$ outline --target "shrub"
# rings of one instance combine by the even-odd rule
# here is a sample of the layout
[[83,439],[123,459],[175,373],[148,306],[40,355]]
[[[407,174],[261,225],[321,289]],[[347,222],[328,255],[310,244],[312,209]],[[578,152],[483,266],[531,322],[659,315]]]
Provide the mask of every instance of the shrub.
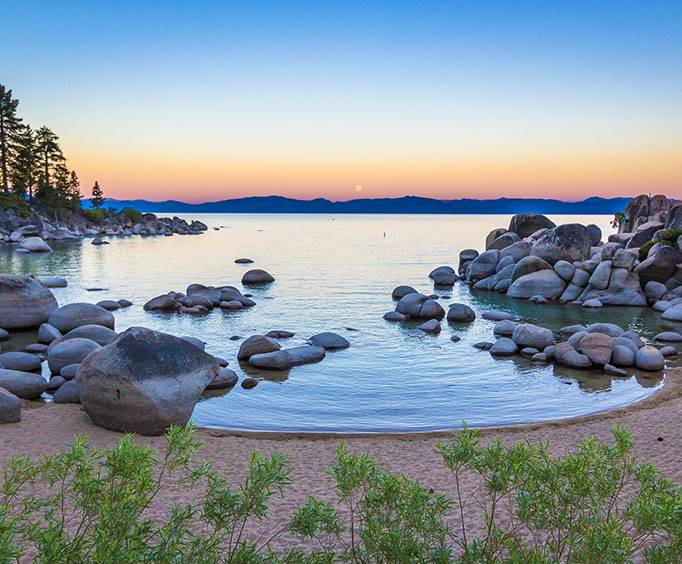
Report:
[[100,224],[106,219],[107,215],[103,209],[99,208],[92,208],[90,209],[86,209],[82,210],[82,214],[90,221],[96,224]]
[[640,246],[639,251],[639,260],[642,261],[646,260],[647,257],[650,250],[656,243],[652,240],[650,240]]
[[656,239],[671,245],[675,245],[679,236],[682,235],[682,230],[671,228],[666,228],[660,230],[655,233]]
[[16,194],[8,192],[0,192],[0,207],[13,210],[21,217],[30,217],[31,211],[29,204],[20,196]]
[[142,217],[142,213],[132,208],[128,207],[124,207],[121,211],[123,215],[134,223],[138,223]]
[[[126,435],[115,448],[99,451],[89,448],[86,440],[80,436],[69,450],[37,460],[15,457],[6,468],[0,494],[0,563],[29,556],[44,562],[337,562],[630,562],[635,555],[656,563],[679,561],[682,556],[682,490],[651,465],[636,463],[631,435],[615,427],[613,447],[592,438],[579,443],[577,450],[554,458],[545,444],[504,446],[499,440],[482,447],[477,433],[467,430],[436,447],[453,478],[456,498],[450,499],[405,476],[385,472],[367,453],[353,455],[341,444],[329,473],[336,483],[337,505],[311,497],[294,513],[290,523],[260,543],[247,537],[250,521],[267,518],[271,498],[283,492],[290,479],[284,455],[252,453],[245,481],[236,485],[195,458],[199,445],[191,427],[169,429],[161,459],[151,447],[137,445]],[[188,488],[198,492],[189,503],[173,503],[163,515],[151,520],[146,511],[170,481],[173,489]],[[286,540],[292,534],[308,544],[307,552],[292,549],[276,552],[269,547],[273,539]],[[483,507],[481,536],[467,536],[477,522],[479,507]],[[473,476],[480,489],[464,491]],[[445,523],[454,515],[454,528]]]

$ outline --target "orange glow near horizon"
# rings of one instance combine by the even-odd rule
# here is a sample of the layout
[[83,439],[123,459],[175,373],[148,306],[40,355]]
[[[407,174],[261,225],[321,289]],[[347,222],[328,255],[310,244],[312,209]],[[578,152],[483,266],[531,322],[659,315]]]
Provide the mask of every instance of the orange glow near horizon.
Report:
[[220,158],[217,154],[204,157],[115,152],[108,152],[106,158],[96,153],[73,151],[72,160],[80,175],[85,193],[96,178],[104,188],[107,197],[122,199],[144,198],[150,200],[179,199],[190,203],[262,195],[279,195],[305,199],[323,197],[333,200],[346,200],[360,197],[375,198],[414,195],[441,199],[519,197],[539,197],[576,200],[595,195],[604,197],[627,196],[648,192],[663,193],[682,198],[682,145],[670,145],[655,147],[625,147],[597,150],[593,148],[525,153],[518,150],[491,156],[479,154],[451,156],[444,154],[382,155],[374,156],[313,154],[309,156],[292,154],[258,158]]

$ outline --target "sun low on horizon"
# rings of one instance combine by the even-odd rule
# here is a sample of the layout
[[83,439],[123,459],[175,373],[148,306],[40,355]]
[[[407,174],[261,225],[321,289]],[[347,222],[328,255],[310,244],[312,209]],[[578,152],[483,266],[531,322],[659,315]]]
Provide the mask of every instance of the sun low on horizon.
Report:
[[538,2],[293,2],[125,2],[107,3],[4,0],[2,82],[20,102],[20,116],[36,127],[47,125],[57,133],[70,164],[79,174],[85,194],[96,179],[110,198],[199,202],[263,195],[342,200],[412,195],[437,198],[550,197],[573,201],[591,196],[616,197],[651,192],[682,198],[682,3],[674,1]]

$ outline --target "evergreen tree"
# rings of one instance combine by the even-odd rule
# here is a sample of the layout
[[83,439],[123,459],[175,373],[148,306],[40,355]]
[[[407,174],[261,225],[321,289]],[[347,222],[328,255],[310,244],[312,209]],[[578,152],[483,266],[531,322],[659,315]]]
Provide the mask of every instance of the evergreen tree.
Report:
[[104,202],[104,194],[99,184],[96,180],[92,190],[91,205],[95,208],[101,208]]
[[57,174],[60,167],[64,166],[65,159],[58,143],[59,137],[48,128],[44,126],[37,130],[36,135],[36,148],[39,156],[39,160],[41,168],[41,174],[39,184],[42,197],[48,197],[49,193],[54,187],[52,183],[52,176]]
[[24,126],[17,139],[17,148],[11,173],[12,190],[18,195],[22,197],[28,196],[29,200],[33,199],[34,192],[39,174],[39,164],[34,132],[30,126]]
[[21,129],[21,120],[17,115],[17,111],[18,101],[12,97],[12,91],[5,88],[5,86],[0,84],[0,181],[2,190],[5,192],[9,191],[10,170],[16,149],[17,138]]
[[72,170],[70,174],[69,181],[69,185],[68,196],[69,202],[71,209],[76,210],[80,209],[81,204],[80,183],[76,172]]

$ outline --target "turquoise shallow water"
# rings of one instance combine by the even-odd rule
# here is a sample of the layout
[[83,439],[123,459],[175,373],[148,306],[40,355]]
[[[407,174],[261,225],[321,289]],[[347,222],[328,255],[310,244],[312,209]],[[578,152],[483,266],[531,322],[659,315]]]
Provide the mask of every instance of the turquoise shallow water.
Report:
[[[69,288],[53,290],[60,303],[128,298],[136,305],[115,313],[118,331],[139,324],[179,335],[193,335],[207,341],[207,351],[226,358],[242,379],[247,374],[265,378],[254,390],[240,388],[202,400],[195,409],[194,420],[203,426],[265,430],[371,432],[386,431],[425,431],[460,427],[464,421],[477,426],[541,421],[585,414],[631,403],[650,395],[662,385],[662,378],[640,373],[618,380],[596,372],[577,372],[551,366],[533,366],[523,358],[499,360],[471,347],[476,341],[491,340],[493,323],[480,319],[469,325],[444,325],[440,336],[424,335],[412,324],[401,325],[384,321],[381,316],[394,307],[390,292],[395,285],[408,284],[427,294],[434,291],[427,275],[433,267],[446,264],[456,267],[459,250],[471,247],[481,249],[486,234],[493,228],[508,225],[509,216],[396,216],[194,215],[212,228],[201,236],[110,238],[111,245],[96,247],[88,241],[57,244],[53,254],[24,256],[0,250],[0,270],[68,278]],[[258,372],[235,361],[239,344],[228,337],[266,332],[272,328],[296,331],[296,337],[282,342],[285,347],[304,343],[308,336],[326,330],[342,333],[352,343],[351,349],[329,353],[322,363],[294,368],[286,373]],[[607,308],[597,311],[520,302],[486,292],[473,292],[459,283],[450,291],[436,290],[437,294],[453,296],[442,305],[455,301],[467,303],[479,313],[488,307],[514,311],[524,318],[555,329],[574,322],[611,321],[654,335],[662,327],[659,314],[640,308]],[[141,307],[147,299],[170,290],[184,291],[189,283],[240,285],[241,274],[251,267],[265,268],[277,278],[271,286],[250,290],[258,306],[238,312],[215,311],[200,317],[146,313]],[[554,222],[597,223],[608,234],[609,216],[558,216]],[[235,265],[234,258],[254,258],[255,265]],[[29,333],[15,340],[15,344],[33,339]],[[463,339],[456,344],[449,339],[454,333]],[[107,288],[99,292],[86,291],[93,287]]]

